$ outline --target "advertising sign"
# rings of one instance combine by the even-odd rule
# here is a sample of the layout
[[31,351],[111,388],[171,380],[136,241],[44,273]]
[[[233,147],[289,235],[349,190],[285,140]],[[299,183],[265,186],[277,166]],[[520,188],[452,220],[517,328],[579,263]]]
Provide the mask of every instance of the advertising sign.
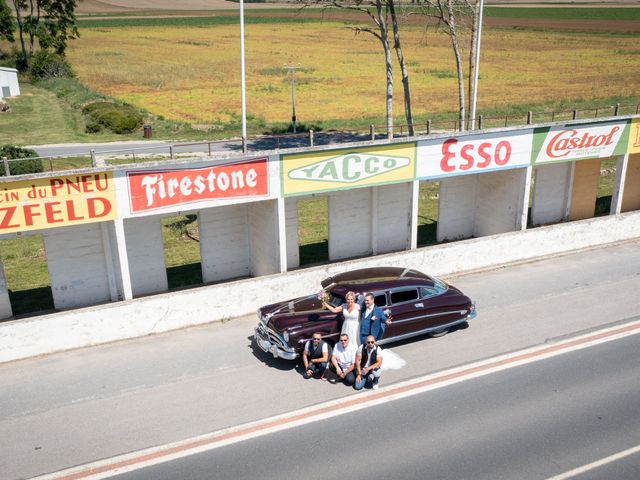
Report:
[[631,121],[629,136],[628,145],[628,153],[632,154],[636,153],[640,153],[640,118],[636,118]]
[[628,121],[615,121],[595,124],[579,125],[565,125],[536,129],[534,135],[534,146],[535,164],[570,161],[594,158],[605,158],[626,153],[627,147]]
[[0,234],[34,230],[112,220],[117,216],[114,181],[112,171],[80,175],[58,176],[39,179],[10,182],[0,182]]
[[432,179],[450,176],[525,167],[529,165],[531,161],[532,139],[533,129],[504,132],[476,135],[469,135],[422,141],[418,142],[417,179]]
[[179,168],[127,171],[126,175],[130,209],[132,214],[179,206],[204,203],[214,200],[269,196],[268,158],[262,158],[245,162],[220,165],[211,165],[195,168]]
[[282,174],[282,188],[284,196],[307,194],[315,192],[329,191],[413,180],[415,169],[415,143],[394,144],[396,145],[366,147],[300,154],[283,155],[281,168]]

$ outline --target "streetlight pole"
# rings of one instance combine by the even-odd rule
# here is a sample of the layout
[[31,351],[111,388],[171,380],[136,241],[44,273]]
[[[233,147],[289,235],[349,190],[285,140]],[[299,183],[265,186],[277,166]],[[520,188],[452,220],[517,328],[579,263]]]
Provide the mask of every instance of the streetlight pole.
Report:
[[471,130],[475,129],[476,104],[477,98],[477,91],[480,54],[480,48],[482,25],[484,0],[475,0],[480,2],[478,20],[478,26],[476,32],[475,66],[474,75],[473,89],[471,110],[470,114],[471,118]]
[[292,107],[292,127],[293,133],[296,133],[296,122],[295,99],[295,70],[301,69],[300,63],[296,66],[289,66],[285,63],[284,68],[290,72],[291,76],[291,85]]
[[245,77],[244,32],[244,0],[240,0],[240,34],[241,56],[241,112],[242,120],[242,150],[245,154],[247,151],[247,140],[246,117],[246,90]]

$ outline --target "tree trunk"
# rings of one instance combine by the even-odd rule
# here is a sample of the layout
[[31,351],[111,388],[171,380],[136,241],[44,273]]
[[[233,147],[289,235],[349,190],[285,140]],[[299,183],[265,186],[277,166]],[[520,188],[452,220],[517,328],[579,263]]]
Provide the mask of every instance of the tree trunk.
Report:
[[409,84],[409,78],[404,59],[403,53],[400,42],[398,23],[395,8],[394,0],[387,0],[387,3],[391,16],[394,40],[394,48],[396,52],[401,71],[403,87],[405,116],[408,127],[409,135],[414,136],[415,134],[411,109],[411,98]]
[[16,18],[19,32],[19,36],[21,45],[22,55],[27,67],[29,66],[29,60],[27,56],[26,48],[24,38],[24,26],[23,28],[24,19],[23,19],[20,6],[17,0],[13,0],[14,8],[16,12]]
[[[477,35],[479,15],[480,2],[479,0],[475,0],[475,4],[472,18],[471,29],[471,33],[469,59],[469,63],[468,102],[468,115],[471,115],[473,111],[472,105],[473,97],[473,93],[475,89],[476,56],[477,40]],[[473,123],[475,129],[475,119],[469,118],[470,124]]]
[[382,0],[376,0],[376,15],[380,32],[380,39],[385,53],[386,87],[386,119],[387,135],[389,139],[393,138],[393,83],[392,60],[391,50],[388,39],[388,28],[386,22],[386,11],[382,4]]
[[464,71],[463,73],[461,58],[457,34],[457,28],[455,16],[454,17],[452,6],[452,0],[447,0],[449,13],[449,30],[455,57],[458,81],[459,101],[459,113],[460,131],[465,131],[465,102],[464,79]]

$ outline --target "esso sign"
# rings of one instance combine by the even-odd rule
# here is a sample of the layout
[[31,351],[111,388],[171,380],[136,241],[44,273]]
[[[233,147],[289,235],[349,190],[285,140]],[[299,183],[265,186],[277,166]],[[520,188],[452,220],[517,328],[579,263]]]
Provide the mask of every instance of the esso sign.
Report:
[[531,164],[532,151],[533,129],[523,129],[515,131],[479,134],[460,135],[453,137],[423,140],[419,141],[417,147],[418,152],[416,174],[418,179],[432,179],[458,175],[489,172],[499,170],[526,167]]
[[442,172],[451,173],[457,170],[466,171],[473,169],[484,169],[492,166],[499,167],[507,165],[511,157],[512,149],[510,142],[506,140],[502,140],[495,143],[490,142],[474,143],[461,143],[456,138],[446,140],[442,145],[442,155],[440,161],[440,167]]

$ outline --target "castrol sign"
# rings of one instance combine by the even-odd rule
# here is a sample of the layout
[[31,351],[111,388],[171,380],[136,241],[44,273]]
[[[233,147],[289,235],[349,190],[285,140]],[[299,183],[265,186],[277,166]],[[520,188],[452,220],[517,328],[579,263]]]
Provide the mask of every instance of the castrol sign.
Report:
[[598,124],[580,125],[566,125],[536,129],[534,136],[534,142],[537,152],[535,160],[535,164],[570,161],[592,158],[605,158],[625,153],[628,134],[627,129],[627,122],[617,121]]
[[491,134],[469,135],[418,142],[417,177],[421,179],[430,179],[450,176],[526,167],[530,164],[531,160],[533,129],[504,132]]

